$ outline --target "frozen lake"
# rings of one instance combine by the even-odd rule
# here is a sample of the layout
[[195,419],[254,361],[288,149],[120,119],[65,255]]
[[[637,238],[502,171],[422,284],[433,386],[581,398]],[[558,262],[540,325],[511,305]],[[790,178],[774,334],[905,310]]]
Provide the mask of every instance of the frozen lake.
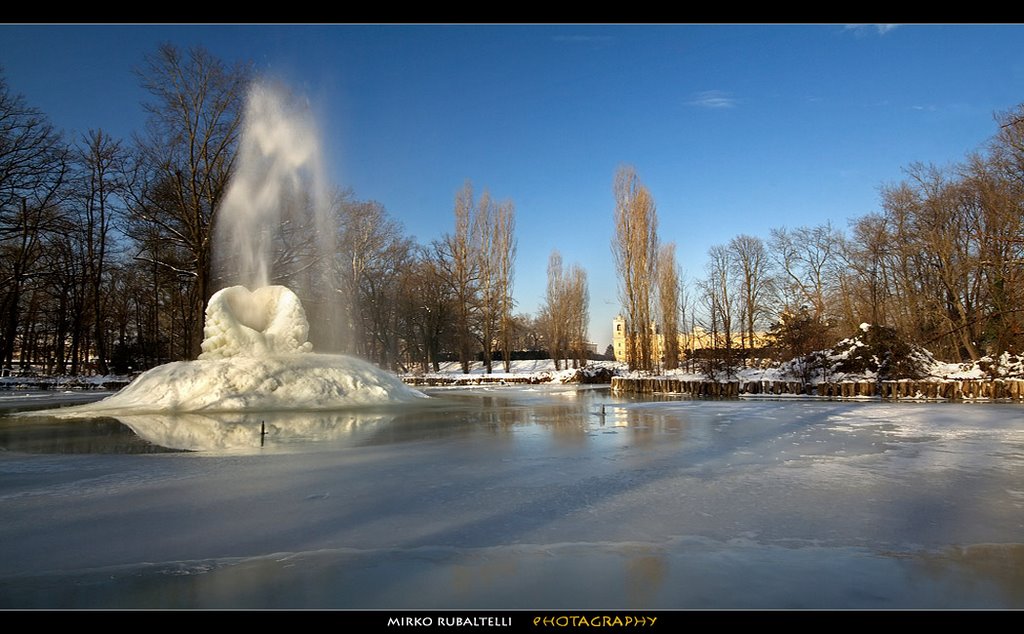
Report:
[[[437,390],[423,403],[335,412],[64,421],[10,414],[0,420],[0,608],[36,607],[307,608],[1024,608],[1024,407],[1011,404],[913,404],[782,401],[635,400],[587,386]],[[6,412],[53,404],[45,398],[13,393],[0,397]]]

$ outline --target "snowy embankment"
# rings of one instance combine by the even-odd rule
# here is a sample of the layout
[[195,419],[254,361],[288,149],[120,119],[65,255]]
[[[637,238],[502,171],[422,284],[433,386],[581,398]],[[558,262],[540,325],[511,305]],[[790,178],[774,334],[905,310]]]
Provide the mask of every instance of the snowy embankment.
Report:
[[555,370],[552,360],[514,361],[510,372],[503,372],[503,365],[495,363],[489,375],[481,362],[473,363],[467,375],[456,362],[443,363],[438,372],[403,376],[405,382],[417,385],[468,385],[560,382],[611,383],[614,390],[643,393],[682,393],[701,396],[780,395],[854,398],[947,399],[1024,399],[1024,358],[1009,353],[965,363],[949,363],[936,360],[929,350],[897,340],[892,329],[862,324],[856,336],[842,340],[833,347],[782,363],[766,360],[746,360],[729,368],[720,360],[690,359],[679,369],[653,372],[629,372],[624,363],[592,362],[581,370]]
[[0,377],[0,390],[114,390],[122,388],[131,382],[131,376],[110,374],[89,376],[84,375],[64,376],[6,376]]
[[[581,372],[586,376],[617,376],[631,379],[661,377],[690,382],[731,382],[750,383],[754,382],[777,383],[801,381],[801,370],[795,362],[777,363],[766,360],[753,363],[748,367],[733,368],[730,372],[720,371],[712,378],[701,368],[698,360],[684,363],[681,368],[653,373],[629,372],[625,363],[608,361],[591,361]],[[536,383],[565,383],[578,382],[581,370],[566,369],[556,370],[552,359],[512,361],[510,372],[505,372],[500,362],[492,365],[492,372],[488,374],[482,362],[472,362],[469,374],[463,373],[458,362],[441,363],[438,372],[405,374],[401,377],[408,383],[427,384],[431,382],[457,384],[476,384],[481,382]],[[983,358],[977,362],[951,363],[936,360],[928,354],[919,381],[943,382],[952,381],[1024,378],[1024,359],[1004,353],[999,359]],[[830,351],[826,365],[809,373],[807,384],[880,381],[879,372],[869,369],[857,372],[845,372],[834,369],[844,356]]]
[[445,362],[440,364],[438,372],[405,374],[402,378],[405,382],[415,385],[475,385],[483,383],[509,384],[514,383],[608,383],[612,376],[625,372],[625,364],[609,361],[589,361],[585,367],[574,369],[570,367],[560,370],[556,369],[553,359],[542,359],[538,360],[513,360],[509,372],[505,372],[503,363],[499,361],[492,363],[492,373],[487,373],[485,365],[481,362],[471,362],[469,373],[463,373],[459,362]]
[[613,390],[640,393],[683,393],[692,395],[734,397],[742,395],[798,396],[939,400],[1024,400],[1024,359],[1005,352],[997,358],[985,357],[970,363],[947,363],[936,360],[930,351],[898,340],[891,329],[862,324],[857,335],[841,341],[829,349],[812,353],[784,363],[748,363],[749,367],[726,367],[721,362],[716,366],[705,360],[685,369],[673,370],[657,376],[631,373],[613,379]]
[[[1021,359],[1004,353],[1001,363],[995,364],[991,358],[985,357],[977,362],[951,363],[933,360],[926,366],[924,374],[916,380],[938,382],[972,380],[986,380],[995,378],[1014,379],[1024,379],[1024,366]],[[717,378],[722,381],[752,382],[756,381],[781,382],[800,380],[800,374],[791,363],[779,364],[766,362],[747,367],[736,368],[730,373],[720,372]],[[811,375],[809,383],[830,382],[835,383],[873,381],[880,380],[877,371],[845,372],[816,369]],[[656,375],[687,381],[707,381],[712,380],[694,365],[687,367],[684,361],[684,367],[678,369],[665,371]],[[621,371],[618,375],[626,377],[636,377],[653,376],[647,373]],[[994,373],[985,367],[998,368]]]

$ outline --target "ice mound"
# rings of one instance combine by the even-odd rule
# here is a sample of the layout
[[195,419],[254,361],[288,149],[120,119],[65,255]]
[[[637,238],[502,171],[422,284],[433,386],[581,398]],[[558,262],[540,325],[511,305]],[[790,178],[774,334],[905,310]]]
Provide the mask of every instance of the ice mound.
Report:
[[272,354],[287,354],[312,351],[312,344],[307,341],[309,327],[304,310],[298,297],[285,286],[265,286],[252,291],[243,286],[233,286],[220,290],[209,299],[205,314],[204,339],[201,345],[200,360],[224,359],[239,356],[263,357]]
[[402,383],[399,378],[365,361],[344,355],[291,354],[262,357],[238,356],[227,359],[210,359],[191,362],[175,362],[156,367],[144,373],[118,393],[99,402],[58,411],[68,415],[84,413],[232,412],[241,411],[307,411],[336,409],[353,405],[412,401],[426,396]]
[[362,360],[342,355],[312,354],[312,343],[307,341],[308,323],[300,300],[289,288],[271,285],[252,291],[243,286],[233,286],[217,292],[208,303],[201,354],[198,361],[168,363],[145,372],[118,393],[99,402],[50,412],[60,416],[150,413],[331,410],[356,405],[410,401],[427,397],[407,386],[396,376]]

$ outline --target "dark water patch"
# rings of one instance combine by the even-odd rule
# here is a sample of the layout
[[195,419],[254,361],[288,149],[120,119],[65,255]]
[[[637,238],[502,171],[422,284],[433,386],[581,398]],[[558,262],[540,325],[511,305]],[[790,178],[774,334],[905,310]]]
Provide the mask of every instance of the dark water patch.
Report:
[[66,420],[50,417],[29,417],[8,416],[0,418],[0,450],[36,454],[142,454],[174,452],[179,450],[164,447],[140,437],[128,426],[115,419],[103,418],[76,420]]

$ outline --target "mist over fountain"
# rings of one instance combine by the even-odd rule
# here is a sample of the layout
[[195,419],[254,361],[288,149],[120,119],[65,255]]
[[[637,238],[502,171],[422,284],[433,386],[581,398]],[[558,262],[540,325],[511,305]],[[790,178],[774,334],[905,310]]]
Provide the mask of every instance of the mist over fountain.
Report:
[[337,221],[333,214],[319,131],[308,104],[291,93],[280,83],[257,81],[250,87],[235,171],[218,213],[213,236],[214,280],[222,286],[240,285],[254,291],[272,284],[289,286],[313,314],[313,321],[319,326],[313,337],[320,351],[341,352],[347,304],[341,293],[332,259],[337,252]]
[[318,313],[314,321],[320,328],[318,341],[337,345],[345,308],[333,272],[336,224],[331,214],[319,138],[308,108],[278,86],[257,82],[250,89],[236,171],[219,212],[214,235],[215,278],[226,286],[211,296],[206,309],[202,352],[197,361],[169,363],[147,371],[120,392],[97,403],[58,410],[59,417],[110,414],[329,410],[352,405],[415,400],[425,396],[403,384],[399,378],[364,361],[346,355],[313,353],[309,323],[301,296],[311,301]]

